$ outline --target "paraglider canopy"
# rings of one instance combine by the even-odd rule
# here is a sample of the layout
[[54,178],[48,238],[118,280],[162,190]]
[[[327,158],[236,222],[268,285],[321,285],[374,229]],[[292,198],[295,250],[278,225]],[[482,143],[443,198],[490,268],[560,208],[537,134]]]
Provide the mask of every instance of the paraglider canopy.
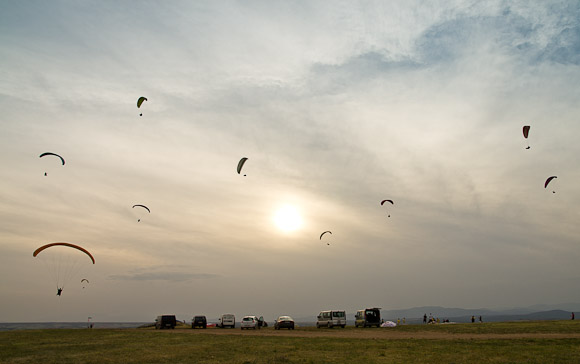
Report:
[[[62,165],[65,165],[65,161],[63,157],[57,154],[49,152],[44,152],[46,153],[42,153],[39,157],[41,158],[47,156],[55,156],[59,158],[60,158]],[[46,173],[45,171],[44,176],[47,176],[47,172]]]
[[61,296],[64,288],[67,283],[84,269],[88,266],[87,256],[94,265],[95,260],[92,254],[84,248],[78,245],[65,242],[56,242],[44,245],[40,247],[33,252],[33,257],[44,266],[48,277],[52,279],[57,289],[57,295]]
[[35,257],[40,253],[45,250],[51,247],[58,246],[63,246],[73,248],[78,250],[86,254],[91,260],[93,264],[95,264],[95,260],[91,253],[85,249],[77,245],[69,243],[63,242],[54,242],[56,243],[52,243],[44,245],[40,247],[33,252],[33,257]]
[[149,208],[147,206],[140,204],[135,204],[137,205],[133,205],[132,208],[139,207],[141,207],[145,209],[150,213],[151,212]]
[[63,157],[57,154],[49,152],[44,152],[46,153],[42,153],[39,157],[41,158],[45,156],[51,155],[60,158],[62,165],[65,165],[65,161]]
[[[152,212],[150,210],[147,206],[140,204],[135,204],[137,205],[133,205],[132,208],[139,207],[140,207],[148,211],[148,213]],[[140,222],[140,219],[136,220],[139,222]]]
[[[394,204],[394,202],[393,201],[389,199],[384,199],[386,200],[382,200],[381,205],[381,206],[384,205],[385,202],[388,202],[392,204],[393,206]],[[390,214],[387,216],[390,217]]]
[[[545,181],[544,188],[548,188],[547,187],[553,179],[557,178],[557,176],[552,176],[550,177]],[[555,191],[551,191],[554,193],[555,193]]]
[[[331,234],[333,233],[330,231],[326,231],[324,232],[320,235],[320,239],[318,240],[321,240],[324,235],[328,233]],[[331,244],[327,242],[327,245],[329,245]]]
[[524,126],[523,127],[523,134],[524,138],[528,139],[529,129],[530,131],[530,126],[528,125]]
[[[142,97],[139,98],[137,102],[137,107],[140,108],[143,102],[148,100],[147,99],[147,98],[142,96]],[[139,115],[142,116],[142,113]]]
[[320,240],[321,240],[323,236],[327,233],[333,234],[332,233],[331,231],[326,231],[324,232],[320,235]]
[[[523,127],[523,135],[525,139],[527,139],[529,134],[530,128],[530,126],[528,125],[524,126]],[[530,149],[529,143],[527,147],[526,148],[526,149]]]
[[[244,157],[242,158],[241,158],[238,164],[237,169],[237,173],[240,174],[243,167],[245,163],[248,159],[249,158]],[[246,176],[245,174],[244,176]]]

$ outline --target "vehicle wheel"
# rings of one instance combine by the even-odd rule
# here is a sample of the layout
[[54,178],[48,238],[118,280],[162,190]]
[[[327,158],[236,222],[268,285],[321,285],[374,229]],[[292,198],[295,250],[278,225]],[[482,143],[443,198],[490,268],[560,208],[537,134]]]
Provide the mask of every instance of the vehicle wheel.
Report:
[[341,325],[341,328],[345,328],[345,325]]
[[291,329],[294,330],[294,326],[292,326]]
[[329,322],[327,325],[329,329],[333,327],[332,325],[333,324]]
[[320,326],[317,322],[316,324],[316,328],[320,328]]

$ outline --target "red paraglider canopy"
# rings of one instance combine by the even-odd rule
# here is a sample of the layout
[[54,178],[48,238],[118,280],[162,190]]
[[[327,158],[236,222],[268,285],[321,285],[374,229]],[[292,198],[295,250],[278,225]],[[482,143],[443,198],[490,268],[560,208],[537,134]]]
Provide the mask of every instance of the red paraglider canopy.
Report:
[[65,246],[80,250],[81,251],[87,255],[88,255],[90,259],[91,259],[93,264],[95,264],[95,260],[91,253],[89,252],[85,249],[77,245],[69,243],[63,242],[57,242],[48,244],[45,245],[40,247],[33,252],[33,257],[36,257],[39,253],[48,248],[55,246]]

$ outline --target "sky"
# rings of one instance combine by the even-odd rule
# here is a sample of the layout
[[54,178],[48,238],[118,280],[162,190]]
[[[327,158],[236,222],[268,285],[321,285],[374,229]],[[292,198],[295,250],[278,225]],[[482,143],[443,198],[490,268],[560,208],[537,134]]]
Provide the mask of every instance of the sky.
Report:
[[[580,302],[580,209],[580,123],[580,5],[575,1],[54,1],[5,1],[0,2],[0,265],[1,300],[0,321],[151,321],[159,314],[175,314],[182,320],[201,314],[214,318],[223,313],[263,316],[270,321],[279,315],[315,315],[326,308],[353,311],[367,307],[398,309],[425,306],[492,308]],[[81,255],[79,269],[67,282],[60,298],[42,253],[33,258],[34,249],[54,241],[78,244],[93,253],[95,264]],[[280,228],[274,218],[283,207],[298,216],[281,218],[291,229]],[[43,152],[57,153],[67,161],[63,166],[55,156],[38,157]],[[248,158],[240,174],[235,170],[241,157]],[[528,139],[522,135],[523,125],[531,125]],[[543,184],[549,176],[557,176],[546,189]],[[131,207],[143,203],[151,212]],[[137,109],[139,96],[148,99]],[[80,278],[91,281],[83,289]]]

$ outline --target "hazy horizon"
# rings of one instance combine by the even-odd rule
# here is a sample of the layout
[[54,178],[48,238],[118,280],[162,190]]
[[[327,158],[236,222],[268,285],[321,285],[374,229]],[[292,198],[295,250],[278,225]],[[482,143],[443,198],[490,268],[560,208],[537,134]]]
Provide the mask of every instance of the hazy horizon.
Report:
[[[226,312],[268,315],[313,312],[336,305],[350,312],[363,307],[517,307],[580,301],[579,186],[580,4],[574,1],[292,1],[174,1],[170,2],[68,1],[7,1],[0,2],[0,222],[1,321],[84,321],[88,315],[99,321],[147,321],[161,313],[201,313],[214,318]],[[86,248],[96,258],[68,281],[61,297],[33,250],[51,242],[69,242]],[[51,156],[38,158],[44,152],[58,153],[66,160],[65,166]],[[240,174],[235,170],[242,156],[248,158]],[[138,203],[148,206],[150,213],[131,208]],[[531,125],[528,139],[522,136],[523,125]],[[137,100],[142,96],[148,99],[137,109]],[[550,175],[559,177],[543,188]],[[91,282],[83,288],[79,279],[86,278]]]

